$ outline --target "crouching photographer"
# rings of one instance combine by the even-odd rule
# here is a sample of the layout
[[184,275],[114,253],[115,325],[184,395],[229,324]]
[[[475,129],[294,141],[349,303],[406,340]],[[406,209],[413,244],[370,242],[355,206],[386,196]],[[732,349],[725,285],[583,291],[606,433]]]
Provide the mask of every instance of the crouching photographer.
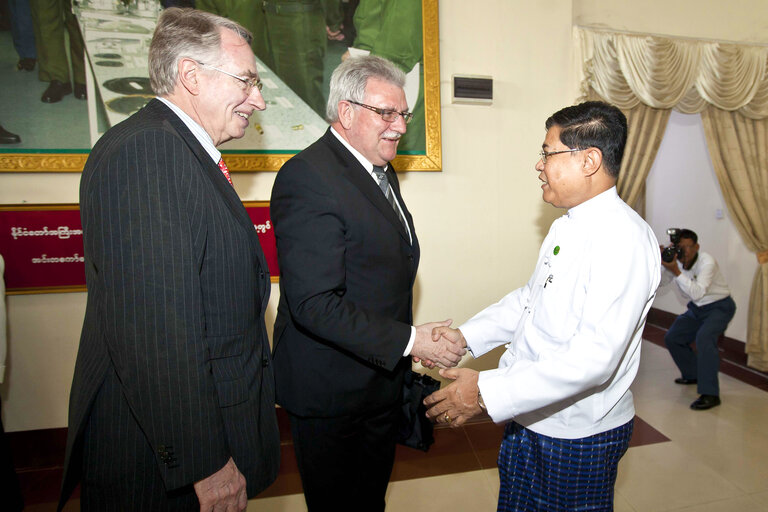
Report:
[[[704,410],[720,405],[718,373],[720,361],[717,345],[718,337],[723,334],[734,315],[736,307],[726,282],[714,258],[707,253],[700,251],[696,233],[688,229],[668,229],[671,245],[662,249],[662,285],[674,281],[682,293],[688,298],[687,311],[676,318],[665,337],[665,343],[682,376],[674,381],[678,384],[696,384],[700,397],[689,406],[695,410]],[[697,347],[695,353],[691,346],[694,341]]]

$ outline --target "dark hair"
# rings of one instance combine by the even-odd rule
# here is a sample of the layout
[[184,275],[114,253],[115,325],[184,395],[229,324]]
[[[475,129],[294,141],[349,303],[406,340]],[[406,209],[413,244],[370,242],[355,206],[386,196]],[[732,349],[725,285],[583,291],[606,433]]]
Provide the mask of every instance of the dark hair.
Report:
[[692,240],[694,244],[698,244],[698,238],[697,234],[693,231],[689,229],[680,229],[680,233],[679,235],[681,239],[683,238]]
[[627,121],[625,115],[616,107],[603,102],[595,101],[589,101],[580,104],[564,108],[557,112],[547,119],[545,126],[548,131],[553,126],[557,126],[561,129],[560,138],[561,142],[572,149],[586,149],[592,147],[598,148],[602,152],[604,166],[609,175],[618,178],[627,138]]

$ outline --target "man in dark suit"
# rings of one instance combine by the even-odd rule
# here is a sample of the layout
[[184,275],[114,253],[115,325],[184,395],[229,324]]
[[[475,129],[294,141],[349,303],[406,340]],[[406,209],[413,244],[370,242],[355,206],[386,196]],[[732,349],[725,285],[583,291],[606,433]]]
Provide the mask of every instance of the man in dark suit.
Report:
[[216,146],[230,139],[243,136],[252,112],[265,109],[253,54],[249,48],[250,33],[225,18],[189,9],[170,8],[161,13],[149,52],[150,81],[158,97],[131,118],[109,130],[94,147],[83,171],[80,194],[85,249],[88,301],[71,393],[65,473],[60,508],[78,481],[82,481],[82,510],[245,510],[247,498],[266,488],[276,477],[279,455],[279,439],[274,406],[274,381],[264,318],[271,280],[253,225],[233,188]]
[[443,339],[434,343],[430,337],[433,328],[451,321],[412,326],[413,286],[419,260],[419,247],[412,219],[401,194],[390,160],[395,157],[397,145],[410,117],[403,89],[404,74],[387,60],[370,56],[346,59],[332,74],[327,112],[331,127],[319,140],[287,162],[278,173],[272,193],[271,213],[275,229],[281,273],[281,294],[274,331],[274,359],[278,402],[289,414],[296,457],[309,510],[381,510],[393,462],[403,376],[410,368],[411,356],[447,366],[455,365],[466,350]]

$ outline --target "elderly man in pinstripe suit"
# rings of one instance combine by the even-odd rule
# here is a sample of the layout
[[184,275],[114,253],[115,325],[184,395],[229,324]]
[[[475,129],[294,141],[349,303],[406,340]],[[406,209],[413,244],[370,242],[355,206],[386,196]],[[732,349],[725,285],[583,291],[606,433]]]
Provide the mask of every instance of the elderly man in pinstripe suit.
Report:
[[253,225],[233,187],[216,145],[243,136],[253,112],[265,108],[248,31],[227,19],[199,11],[170,8],[161,14],[149,52],[150,80],[158,97],[129,119],[108,131],[94,147],[83,171],[80,193],[85,249],[88,302],[71,392],[66,462],[60,509],[80,480],[82,510],[245,510],[247,499],[267,487],[276,477],[279,455],[279,439],[274,407],[274,384],[264,317],[271,282]]

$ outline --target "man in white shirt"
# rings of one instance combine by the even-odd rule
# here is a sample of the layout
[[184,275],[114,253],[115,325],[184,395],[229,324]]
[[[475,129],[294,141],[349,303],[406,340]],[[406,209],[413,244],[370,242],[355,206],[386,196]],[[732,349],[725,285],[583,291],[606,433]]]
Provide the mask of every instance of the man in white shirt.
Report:
[[[425,400],[430,418],[456,426],[486,410],[495,423],[507,423],[498,462],[501,482],[498,510],[611,510],[618,462],[629,446],[635,409],[629,388],[639,368],[641,334],[660,279],[660,256],[655,236],[645,221],[619,198],[615,187],[626,140],[627,120],[618,108],[599,102],[587,102],[558,111],[546,121],[547,133],[536,169],[540,174],[544,201],[569,212],[554,222],[542,245],[533,275],[525,286],[515,290],[456,329],[437,328],[432,337],[445,336],[465,343],[475,358],[502,344],[507,347],[497,369],[480,372],[464,368],[440,371],[441,375],[454,381]],[[616,247],[624,247],[621,258],[614,257]]]
[[[693,410],[705,410],[720,405],[718,373],[720,360],[716,342],[726,329],[735,312],[736,306],[730,295],[730,291],[715,259],[707,253],[700,252],[697,234],[690,229],[682,229],[674,258],[670,261],[661,261],[664,268],[662,283],[667,284],[674,280],[681,292],[691,300],[687,305],[687,311],[676,318],[665,337],[665,343],[681,373],[681,377],[674,380],[678,385],[697,384],[699,396],[690,406]],[[695,340],[696,352],[690,346]]]

